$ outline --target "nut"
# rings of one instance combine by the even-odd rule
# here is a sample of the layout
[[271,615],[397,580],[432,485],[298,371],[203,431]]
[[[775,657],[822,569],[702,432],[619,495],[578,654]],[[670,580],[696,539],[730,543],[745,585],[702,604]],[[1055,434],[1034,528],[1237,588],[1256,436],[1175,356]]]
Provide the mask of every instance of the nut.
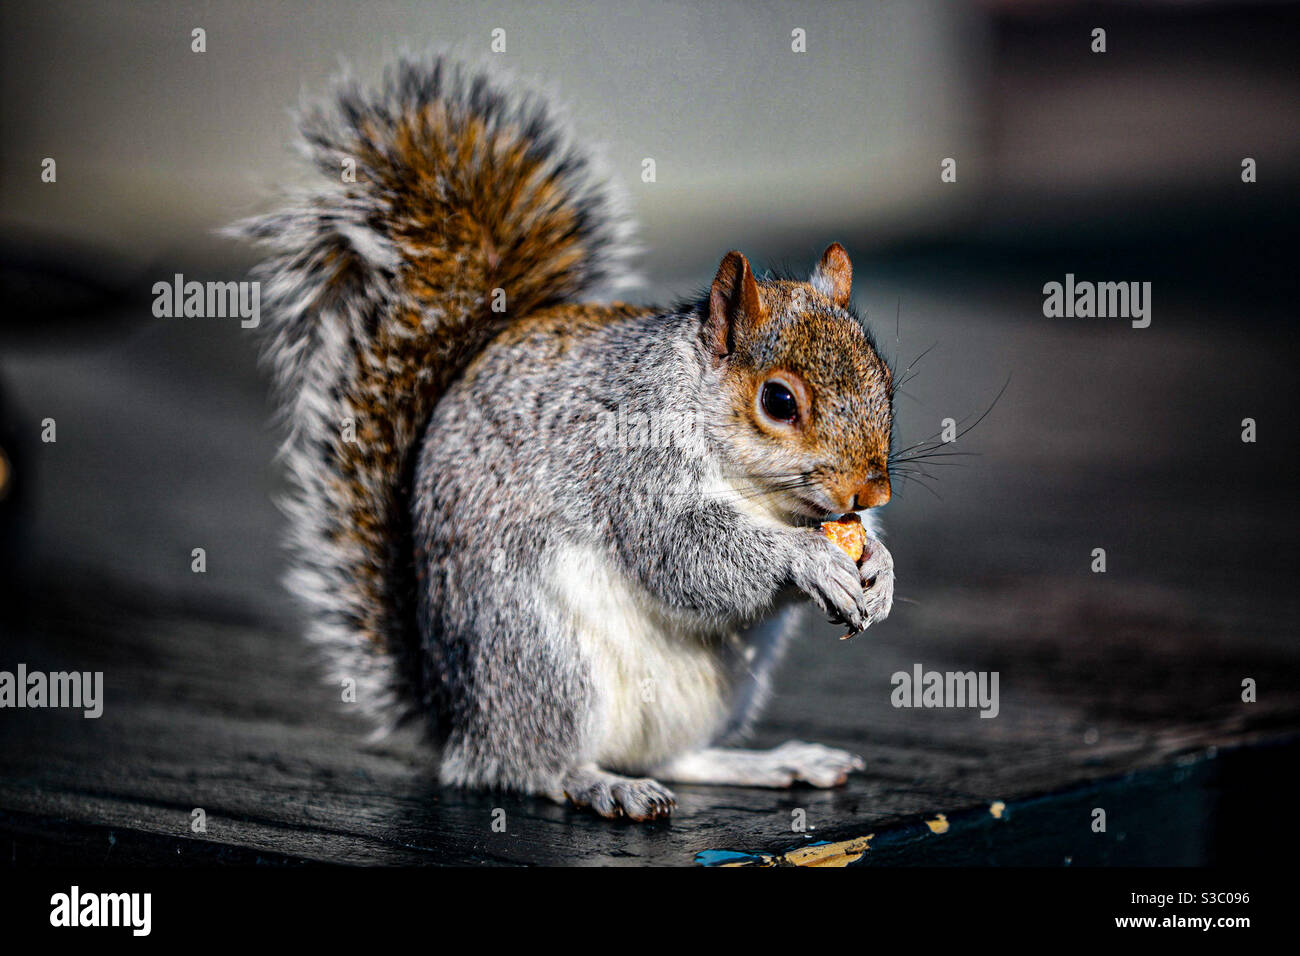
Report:
[[865,547],[865,531],[858,514],[850,512],[839,519],[822,523],[821,528],[828,538],[839,547],[856,563],[861,560]]

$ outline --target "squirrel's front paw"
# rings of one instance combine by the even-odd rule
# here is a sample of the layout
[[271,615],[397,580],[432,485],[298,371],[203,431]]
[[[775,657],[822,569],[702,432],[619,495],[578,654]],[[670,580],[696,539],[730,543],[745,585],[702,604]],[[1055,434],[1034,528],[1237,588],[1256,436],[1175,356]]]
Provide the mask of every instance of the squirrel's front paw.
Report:
[[862,587],[867,598],[865,627],[887,617],[892,607],[894,587],[894,565],[892,556],[879,539],[868,537],[865,543],[864,552],[858,566]]
[[[806,546],[793,563],[791,574],[794,585],[810,596],[820,608],[857,631],[865,629],[872,621],[871,613],[875,605],[864,583],[861,570],[843,550],[817,531],[807,531]],[[890,587],[892,599],[892,570]],[[868,560],[865,551],[863,561]]]

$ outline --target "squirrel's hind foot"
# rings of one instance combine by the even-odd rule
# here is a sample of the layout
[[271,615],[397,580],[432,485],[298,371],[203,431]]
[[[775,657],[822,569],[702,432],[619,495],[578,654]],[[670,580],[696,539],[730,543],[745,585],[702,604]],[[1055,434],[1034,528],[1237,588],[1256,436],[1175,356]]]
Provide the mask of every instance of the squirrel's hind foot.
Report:
[[591,763],[576,767],[567,773],[562,781],[563,794],[574,806],[591,809],[603,817],[610,818],[626,817],[635,821],[643,822],[666,818],[676,805],[675,795],[658,781],[648,778],[631,778],[605,771]]
[[801,741],[790,741],[772,750],[753,750],[709,748],[681,756],[663,768],[661,774],[666,779],[681,783],[786,788],[800,781],[822,789],[842,785],[851,771],[860,771],[866,767],[862,758],[846,751]]

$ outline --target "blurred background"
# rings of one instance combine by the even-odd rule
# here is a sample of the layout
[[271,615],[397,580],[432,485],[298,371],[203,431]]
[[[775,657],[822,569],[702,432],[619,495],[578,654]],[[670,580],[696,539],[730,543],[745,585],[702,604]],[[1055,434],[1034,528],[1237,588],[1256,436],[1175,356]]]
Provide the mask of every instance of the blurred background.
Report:
[[[740,247],[758,264],[807,270],[830,241],[844,242],[854,262],[856,303],[908,384],[898,406],[900,446],[934,435],[947,417],[970,424],[1008,387],[989,415],[954,447],[973,454],[898,488],[885,516],[904,603],[874,639],[837,648],[837,666],[883,698],[894,664],[984,661],[1004,669],[1004,714],[1079,736],[1110,721],[1136,746],[1158,732],[1131,728],[1137,719],[1223,727],[1243,672],[1268,671],[1273,724],[1295,728],[1295,433],[1294,268],[1300,157],[1296,4],[1167,0],[1106,3],[920,0],[850,3],[115,2],[10,1],[0,8],[0,297],[0,526],[9,592],[0,616],[17,652],[58,658],[58,636],[94,619],[233,617],[284,636],[292,631],[290,606],[279,588],[276,440],[253,333],[233,319],[154,319],[151,286],[179,272],[198,281],[241,279],[253,256],[214,232],[305,174],[292,153],[291,109],[344,67],[373,78],[396,52],[445,46],[546,87],[567,104],[581,136],[601,145],[640,225],[642,286],[627,298],[664,302],[707,283],[725,251]],[[1152,323],[1044,317],[1042,286],[1069,273],[1086,280],[1152,282]],[[775,719],[797,722],[785,705],[826,661],[822,641],[783,676]],[[1162,710],[1122,675],[1150,672],[1173,711]],[[974,722],[990,748],[1003,721]],[[1107,574],[1089,572],[1095,547],[1108,551]],[[207,573],[190,571],[194,547],[207,550]],[[1258,442],[1241,442],[1243,418],[1257,420]],[[493,29],[505,29],[506,53],[488,52]],[[791,52],[794,29],[805,30],[807,53]],[[656,182],[640,180],[645,157],[656,160]],[[44,159],[57,161],[57,182],[42,182]],[[56,421],[57,442],[40,441],[45,419]],[[206,53],[192,52],[193,29],[205,30]],[[943,160],[955,159],[956,182],[941,181]],[[1255,160],[1256,182],[1242,182],[1244,159]],[[1095,28],[1105,29],[1105,53],[1092,52]]]
[[[724,251],[738,246],[757,261],[806,269],[831,239],[844,241],[854,256],[857,300],[896,360],[905,364],[932,345],[901,408],[904,439],[930,436],[940,419],[981,411],[1008,375],[1016,383],[998,414],[973,435],[1005,462],[1046,453],[1093,457],[1072,435],[1074,408],[1107,430],[1126,460],[1213,418],[1221,437],[1251,408],[1196,408],[1202,387],[1170,397],[1152,367],[1196,342],[1191,327],[1215,322],[1231,342],[1293,312],[1292,248],[1300,151],[1294,4],[1219,2],[957,2],[925,0],[855,4],[709,3],[408,3],[9,2],[0,13],[3,146],[0,150],[0,282],[9,316],[0,329],[0,379],[9,429],[32,435],[38,421],[54,416],[61,438],[10,479],[27,498],[25,559],[88,560],[171,589],[195,586],[167,569],[195,535],[234,534],[241,552],[226,582],[237,591],[269,574],[262,495],[271,479],[268,433],[248,425],[262,413],[252,334],[233,322],[153,319],[151,285],[178,272],[200,280],[236,278],[251,261],[248,251],[214,235],[217,227],[268,205],[268,197],[303,174],[291,149],[291,109],[344,67],[373,78],[395,52],[447,46],[545,85],[568,104],[581,135],[603,145],[613,175],[628,191],[644,247],[642,300],[666,300],[706,282]],[[1155,324],[1140,333],[1115,322],[1043,319],[1040,286],[1070,271],[1082,278],[1154,281]],[[1197,372],[1267,396],[1294,387],[1287,366],[1237,362],[1232,350],[1185,359]],[[1151,427],[1135,428],[1094,375],[1106,370],[1133,386],[1144,376]],[[1050,409],[1024,407],[1023,397],[1042,373],[1060,390]],[[1089,366],[1100,341],[1123,350],[1105,369]],[[505,29],[506,53],[488,53],[492,29]],[[1257,160],[1258,182],[1242,183],[1242,158]],[[212,532],[194,514],[207,507],[223,515]],[[1106,53],[1091,53],[1093,28],[1106,29]],[[644,157],[656,160],[657,182],[640,182]],[[955,159],[957,182],[941,182],[940,162]],[[791,52],[794,29],[806,31],[807,53]],[[43,159],[56,160],[57,182],[42,182]],[[206,53],[192,52],[193,29],[205,30]],[[95,497],[64,508],[85,482]]]

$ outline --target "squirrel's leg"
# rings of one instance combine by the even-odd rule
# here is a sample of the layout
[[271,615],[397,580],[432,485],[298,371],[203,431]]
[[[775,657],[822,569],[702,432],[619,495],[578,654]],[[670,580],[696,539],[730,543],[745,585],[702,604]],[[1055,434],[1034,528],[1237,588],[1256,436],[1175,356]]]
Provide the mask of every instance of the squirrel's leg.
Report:
[[727,785],[784,788],[801,781],[823,789],[844,784],[849,772],[866,768],[862,758],[848,752],[812,743],[791,741],[771,750],[755,750],[708,748],[680,756],[659,770],[657,775],[674,782],[713,785]]
[[[431,649],[440,671],[455,675],[446,707],[453,713],[452,725],[441,751],[441,778],[448,785],[503,788],[547,796],[556,801],[590,809],[604,817],[625,817],[642,822],[666,817],[676,804],[672,792],[655,780],[623,776],[604,770],[584,756],[591,748],[586,729],[595,690],[566,612],[520,588],[527,577],[492,576],[442,563],[429,564],[425,580],[438,596],[451,592],[452,581],[487,580],[496,584],[490,627],[453,615],[462,602],[440,601],[430,604]],[[463,550],[449,560],[468,560],[470,552]]]
[[606,771],[591,763],[574,766],[562,779],[563,796],[578,807],[589,808],[607,819],[624,816],[637,821],[647,821],[667,817],[676,805],[674,794],[656,780],[648,778],[631,778]]

